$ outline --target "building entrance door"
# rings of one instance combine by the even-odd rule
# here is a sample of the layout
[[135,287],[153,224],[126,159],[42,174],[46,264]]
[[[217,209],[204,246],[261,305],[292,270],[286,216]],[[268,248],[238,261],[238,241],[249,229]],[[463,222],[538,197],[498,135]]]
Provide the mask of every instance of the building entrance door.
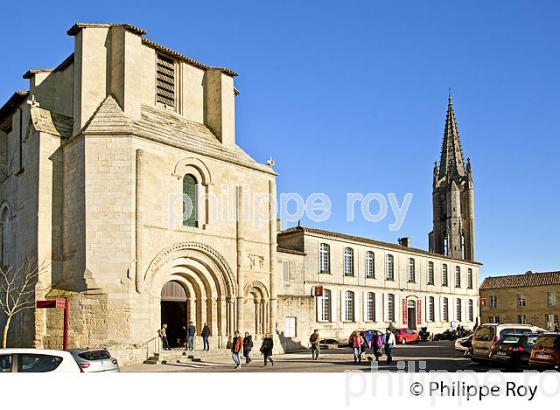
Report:
[[170,281],[163,286],[161,297],[161,325],[167,324],[167,336],[170,347],[179,347],[184,345],[186,337],[185,329],[189,320],[189,310],[187,293],[184,287],[178,282],[174,281]]
[[408,328],[411,329],[416,330],[417,326],[416,320],[416,304],[413,300],[409,300],[408,303]]

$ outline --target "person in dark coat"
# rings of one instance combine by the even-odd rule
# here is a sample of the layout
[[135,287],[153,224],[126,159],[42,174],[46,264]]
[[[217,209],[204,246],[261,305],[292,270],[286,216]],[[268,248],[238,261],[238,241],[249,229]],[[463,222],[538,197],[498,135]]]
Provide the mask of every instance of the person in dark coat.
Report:
[[191,320],[187,328],[187,349],[185,350],[189,350],[193,351],[194,349],[194,340],[196,332],[196,328],[193,323]]
[[270,334],[266,334],[262,342],[262,344],[260,350],[264,357],[264,366],[267,366],[269,360],[273,367],[274,363],[272,357],[273,344],[273,340],[271,335]]
[[246,361],[246,365],[248,365],[252,360],[250,356],[251,356],[251,351],[253,347],[253,343],[252,336],[248,333],[250,332],[245,332],[245,336],[243,340],[243,357],[244,355]]
[[205,324],[204,322],[204,326],[202,330],[201,335],[203,339],[203,351],[209,351],[209,343],[210,329],[206,322]]

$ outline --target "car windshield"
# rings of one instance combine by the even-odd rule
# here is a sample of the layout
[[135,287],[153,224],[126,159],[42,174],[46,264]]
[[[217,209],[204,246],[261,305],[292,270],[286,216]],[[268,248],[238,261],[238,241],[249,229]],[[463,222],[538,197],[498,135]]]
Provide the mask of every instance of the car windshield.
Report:
[[86,351],[79,354],[78,355],[80,358],[91,361],[99,360],[103,360],[111,358],[110,353],[106,350],[92,350],[90,351]]
[[502,338],[501,343],[506,344],[516,344],[519,342],[520,338],[519,336],[506,336]]
[[494,337],[495,333],[495,328],[492,326],[481,326],[476,332],[474,338],[474,340],[479,341],[492,341]]
[[519,334],[527,334],[532,333],[532,330],[527,328],[503,328],[500,333],[503,335],[506,334],[514,334],[512,333]]
[[551,349],[558,348],[560,343],[559,344],[560,337],[554,336],[540,336],[537,340],[534,345],[534,349],[542,348],[546,348]]

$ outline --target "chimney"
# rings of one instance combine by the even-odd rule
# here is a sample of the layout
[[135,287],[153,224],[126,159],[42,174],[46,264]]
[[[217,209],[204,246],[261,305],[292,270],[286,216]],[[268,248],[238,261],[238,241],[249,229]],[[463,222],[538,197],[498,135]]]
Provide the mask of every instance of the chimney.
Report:
[[211,68],[206,70],[204,81],[204,123],[215,135],[224,146],[233,146],[235,143],[235,93],[233,83],[233,77],[222,70],[218,68]]
[[401,237],[403,238],[398,238],[398,244],[404,247],[410,247],[410,242],[411,242],[409,237]]

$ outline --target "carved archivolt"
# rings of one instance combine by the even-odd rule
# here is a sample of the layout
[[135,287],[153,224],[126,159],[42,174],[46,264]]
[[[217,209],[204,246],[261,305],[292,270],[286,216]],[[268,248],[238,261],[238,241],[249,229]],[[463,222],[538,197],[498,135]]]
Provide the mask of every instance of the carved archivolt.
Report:
[[163,250],[153,259],[139,284],[139,293],[143,290],[146,284],[151,283],[153,279],[164,265],[173,260],[182,257],[187,251],[197,251],[203,256],[209,258],[220,271],[215,273],[222,277],[225,285],[231,295],[237,294],[237,287],[234,275],[229,265],[224,257],[217,251],[211,247],[203,243],[192,241],[187,242],[181,242],[174,245]]

